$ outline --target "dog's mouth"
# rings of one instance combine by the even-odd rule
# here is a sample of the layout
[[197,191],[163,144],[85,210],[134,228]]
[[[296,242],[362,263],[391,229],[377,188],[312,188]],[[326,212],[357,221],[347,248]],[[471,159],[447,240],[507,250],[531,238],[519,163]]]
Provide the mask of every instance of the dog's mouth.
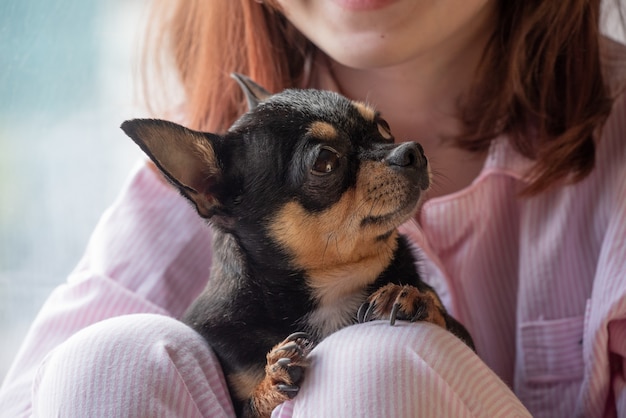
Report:
[[[362,217],[360,223],[361,228],[374,228],[386,232],[395,229],[411,218],[417,211],[421,198],[430,185],[430,174],[427,166],[398,172],[394,170],[380,170],[370,177],[367,183],[366,199],[361,211]],[[375,172],[371,168],[368,172]]]
[[411,200],[415,200],[414,201],[403,206],[394,211],[383,214],[373,215],[367,216],[361,220],[360,224],[362,228],[369,227],[376,227],[387,230],[382,234],[383,236],[401,225],[412,217],[416,213],[419,201],[419,197]]

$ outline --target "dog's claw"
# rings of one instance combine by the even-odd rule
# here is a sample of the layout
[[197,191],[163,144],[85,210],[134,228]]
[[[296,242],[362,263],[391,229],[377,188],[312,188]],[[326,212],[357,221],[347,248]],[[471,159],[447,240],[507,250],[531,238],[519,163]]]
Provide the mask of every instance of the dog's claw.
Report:
[[361,304],[357,312],[357,322],[360,323],[364,323],[365,321],[365,317],[368,307],[369,309],[370,303],[368,302],[364,302],[366,303]]
[[303,375],[303,368],[298,366],[294,367],[290,367],[293,363],[290,358],[282,358],[277,360],[273,367],[273,370],[276,371],[280,368],[286,370],[290,377],[292,382],[298,383],[302,379]]
[[360,306],[357,315],[359,322],[364,322],[369,321],[373,318],[381,319],[386,318],[393,327],[398,320],[419,321],[429,318],[430,310],[434,306],[433,297],[427,293],[421,293],[415,286],[405,285],[389,284],[379,289],[371,295],[365,303]]
[[311,339],[309,335],[307,333],[303,332],[295,332],[297,333],[293,333],[288,336],[285,341],[296,341],[300,339],[310,341]]
[[411,321],[416,322],[414,321],[419,321],[426,317],[427,316],[427,312],[425,307],[423,306],[419,306],[416,310],[416,311],[412,318],[411,317]]
[[390,325],[394,327],[397,316],[398,311],[400,307],[400,304],[398,303],[394,303],[390,314]]
[[275,363],[279,366],[283,368],[287,368],[292,362],[291,359],[287,358],[281,358]]
[[284,340],[273,347],[267,355],[267,363],[265,369],[265,375],[263,384],[256,387],[263,387],[263,390],[257,396],[280,400],[292,399],[298,394],[300,382],[304,379],[305,371],[309,364],[307,357],[311,349],[312,345],[309,334],[302,332],[298,332],[290,335]]
[[297,343],[293,342],[292,343],[284,345],[276,350],[277,352],[286,351],[292,351],[294,350],[298,352],[299,353],[303,352],[302,351]]
[[371,304],[367,304],[369,305],[364,315],[364,322],[366,322],[370,321],[371,318],[374,311],[375,306],[372,302]]
[[295,397],[298,393],[300,388],[298,386],[292,385],[280,384],[275,387],[279,390],[284,393],[291,399]]

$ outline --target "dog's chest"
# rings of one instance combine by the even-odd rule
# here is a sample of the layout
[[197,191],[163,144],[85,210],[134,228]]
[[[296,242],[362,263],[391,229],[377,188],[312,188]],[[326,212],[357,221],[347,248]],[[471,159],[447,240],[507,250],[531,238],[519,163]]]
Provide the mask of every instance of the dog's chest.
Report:
[[306,317],[304,326],[305,325],[311,333],[316,335],[320,340],[334,332],[355,322],[358,309],[365,299],[365,292],[358,292],[354,294],[346,297],[336,299],[328,303],[324,303],[319,306]]

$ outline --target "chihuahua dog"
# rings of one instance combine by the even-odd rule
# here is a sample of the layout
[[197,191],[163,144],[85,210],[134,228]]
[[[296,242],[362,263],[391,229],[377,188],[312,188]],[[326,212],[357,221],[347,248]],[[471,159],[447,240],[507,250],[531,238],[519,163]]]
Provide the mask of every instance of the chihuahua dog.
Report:
[[467,330],[446,311],[434,290],[420,279],[409,242],[396,229],[415,214],[420,198],[430,183],[428,163],[420,145],[414,142],[395,143],[388,124],[374,108],[329,91],[291,89],[272,95],[247,77],[237,74],[233,76],[243,89],[250,108],[225,134],[198,132],[167,121],[149,119],[125,121],[121,128],[138,144],[171,183],[195,206],[199,215],[212,223],[214,236],[213,265],[209,285],[189,309],[182,320],[202,335],[217,355],[226,376],[237,414],[244,417],[268,417],[274,407],[297,394],[308,362],[306,356],[316,343],[344,326],[373,319],[427,321],[448,329],[473,348],[473,343]]

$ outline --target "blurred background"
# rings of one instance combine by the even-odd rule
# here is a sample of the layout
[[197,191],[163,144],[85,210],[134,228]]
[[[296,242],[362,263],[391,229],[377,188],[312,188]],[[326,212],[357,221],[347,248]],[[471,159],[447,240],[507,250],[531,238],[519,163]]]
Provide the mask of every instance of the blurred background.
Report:
[[[141,106],[137,73],[140,38],[144,30],[147,0],[0,0],[0,342],[0,382],[4,376],[33,318],[51,290],[63,281],[81,257],[90,233],[104,209],[113,201],[132,167],[141,157],[139,150],[118,128],[124,119],[146,115]],[[613,37],[624,40],[623,28],[616,26],[616,9],[607,9],[608,27]]]
[[146,0],[1,0],[0,5],[0,342],[0,382],[4,376],[32,320],[52,288],[63,281],[81,256],[91,231],[104,210],[115,198],[133,165],[141,158],[138,149],[118,128],[123,120],[141,115],[137,71],[139,42],[145,25]]

